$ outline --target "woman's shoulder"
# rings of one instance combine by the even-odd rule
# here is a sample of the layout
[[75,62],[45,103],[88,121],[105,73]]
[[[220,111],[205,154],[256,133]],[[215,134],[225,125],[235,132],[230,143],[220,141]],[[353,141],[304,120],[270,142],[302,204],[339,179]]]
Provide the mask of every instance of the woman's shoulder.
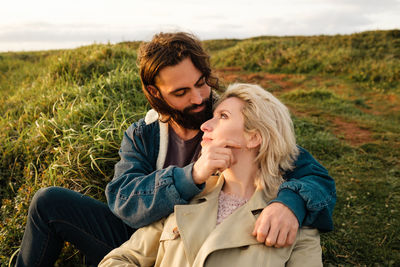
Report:
[[311,252],[313,251],[317,253],[322,253],[320,242],[320,233],[318,229],[305,226],[304,226],[300,228],[299,229],[297,237],[295,244],[295,250],[297,246],[298,247],[303,248],[308,248]]
[[301,263],[302,266],[323,267],[322,260],[322,249],[320,243],[320,235],[318,230],[314,228],[303,227],[299,229],[296,241],[293,247],[293,251],[292,252],[289,260],[286,264],[286,266],[297,266]]
[[299,228],[299,238],[303,238],[304,239],[309,238],[318,239],[319,241],[320,235],[319,230],[315,228],[313,228],[306,226],[302,226],[304,227]]

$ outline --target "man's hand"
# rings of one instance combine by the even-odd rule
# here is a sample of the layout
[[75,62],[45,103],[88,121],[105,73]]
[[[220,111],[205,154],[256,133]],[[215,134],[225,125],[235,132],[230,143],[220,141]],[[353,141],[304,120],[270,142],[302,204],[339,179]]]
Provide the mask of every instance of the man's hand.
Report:
[[224,140],[219,142],[212,142],[202,145],[201,155],[194,165],[193,167],[192,174],[193,179],[196,184],[201,184],[205,182],[209,177],[217,171],[221,172],[230,167],[234,162],[234,158],[232,152],[232,148],[240,148],[240,146],[233,141],[228,140]]
[[292,245],[295,241],[299,224],[297,219],[293,212],[289,208],[283,204],[278,202],[274,202],[263,209],[255,224],[255,226],[252,235],[256,237],[259,242],[265,243],[266,246],[274,246],[278,248]]

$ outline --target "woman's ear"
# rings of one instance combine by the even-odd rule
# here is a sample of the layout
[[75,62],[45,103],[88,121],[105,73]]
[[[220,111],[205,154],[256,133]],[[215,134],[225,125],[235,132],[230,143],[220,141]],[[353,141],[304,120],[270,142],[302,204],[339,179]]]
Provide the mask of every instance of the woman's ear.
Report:
[[261,145],[262,139],[260,133],[257,131],[250,133],[247,134],[247,142],[246,147],[249,149],[255,148]]

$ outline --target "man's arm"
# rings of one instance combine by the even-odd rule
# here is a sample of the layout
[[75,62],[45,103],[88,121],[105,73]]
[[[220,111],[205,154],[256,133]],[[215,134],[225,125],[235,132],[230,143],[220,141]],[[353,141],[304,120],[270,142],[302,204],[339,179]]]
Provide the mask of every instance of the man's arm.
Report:
[[321,165],[304,149],[299,147],[300,153],[295,163],[295,169],[285,174],[285,182],[280,186],[277,198],[271,201],[267,207],[262,212],[256,222],[253,234],[259,242],[262,242],[269,246],[283,247],[293,244],[299,226],[308,226],[319,229],[321,231],[331,231],[333,228],[332,213],[336,202],[336,192],[334,180],[329,175],[326,169]]
[[319,162],[314,159],[310,153],[299,146],[300,153],[295,163],[295,169],[289,172],[284,175],[285,182],[280,186],[277,198],[270,203],[280,202],[286,205],[296,216],[299,222],[300,227],[304,225],[319,229],[324,232],[333,230],[333,224],[332,215],[336,200],[336,191],[334,179],[329,176],[328,172]]
[[106,187],[106,195],[108,204],[112,212],[133,228],[138,228],[156,221],[168,215],[173,212],[174,205],[179,204],[187,204],[192,197],[201,192],[201,187],[194,184],[192,177],[192,172],[193,164],[180,168],[175,166],[171,166],[165,169],[156,170],[156,162],[158,154],[158,134],[154,135],[154,129],[150,131],[148,127],[143,127],[144,123],[139,122],[133,125],[125,132],[119,152],[121,159],[115,166],[115,174],[113,179]]

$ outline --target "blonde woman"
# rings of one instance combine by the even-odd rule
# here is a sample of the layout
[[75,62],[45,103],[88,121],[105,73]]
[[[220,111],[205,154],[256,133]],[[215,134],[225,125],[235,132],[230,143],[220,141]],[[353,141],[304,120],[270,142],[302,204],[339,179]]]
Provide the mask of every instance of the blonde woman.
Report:
[[[293,163],[299,152],[296,145],[292,122],[287,108],[274,96],[257,85],[241,84],[234,84],[222,95],[214,111],[213,118],[205,122],[200,128],[203,132],[202,153],[196,164],[202,168],[195,168],[200,171],[193,174],[194,179],[206,181],[206,188],[187,205],[175,205],[175,211],[167,218],[140,229],[134,233],[130,239],[120,247],[110,252],[101,262],[99,266],[254,266],[322,266],[321,251],[318,229],[300,228],[293,246],[282,248],[271,248],[257,241],[256,234],[253,230],[258,216],[268,202],[276,196],[279,185],[283,182],[282,173],[293,169]],[[221,171],[220,177],[211,175],[217,171]],[[225,170],[220,168],[229,165]]]

